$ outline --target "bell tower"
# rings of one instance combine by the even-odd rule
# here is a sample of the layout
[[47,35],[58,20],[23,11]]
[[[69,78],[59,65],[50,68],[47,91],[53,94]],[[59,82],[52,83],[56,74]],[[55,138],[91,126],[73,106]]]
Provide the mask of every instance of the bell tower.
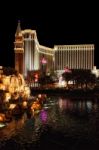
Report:
[[17,29],[15,35],[14,49],[15,53],[15,68],[19,73],[23,74],[23,67],[24,63],[23,65],[23,59],[24,47],[23,36],[21,32],[21,28],[20,21],[18,21]]

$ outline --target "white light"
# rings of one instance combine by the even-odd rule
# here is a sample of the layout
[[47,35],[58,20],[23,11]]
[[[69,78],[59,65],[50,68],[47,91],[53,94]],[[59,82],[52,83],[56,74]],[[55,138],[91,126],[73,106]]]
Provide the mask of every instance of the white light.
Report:
[[3,123],[0,123],[0,128],[5,127],[3,126],[7,126]]
[[66,85],[66,83],[63,79],[61,75],[59,78],[59,87],[65,87]]

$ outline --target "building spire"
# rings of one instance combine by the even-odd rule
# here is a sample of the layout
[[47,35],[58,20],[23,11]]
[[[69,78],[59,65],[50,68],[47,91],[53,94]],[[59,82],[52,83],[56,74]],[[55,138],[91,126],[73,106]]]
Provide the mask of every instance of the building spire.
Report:
[[20,31],[21,33],[21,24],[19,19],[18,22],[18,26],[17,24],[16,35],[15,33],[16,36],[19,35]]

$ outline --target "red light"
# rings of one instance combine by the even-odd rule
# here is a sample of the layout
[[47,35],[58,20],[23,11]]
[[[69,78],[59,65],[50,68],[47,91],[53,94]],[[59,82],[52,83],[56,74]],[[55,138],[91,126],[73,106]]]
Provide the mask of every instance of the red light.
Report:
[[35,74],[34,76],[35,80],[34,78],[35,82],[38,82],[38,74]]
[[44,58],[42,58],[41,62],[42,64],[46,64],[47,62],[48,61]]
[[35,74],[35,78],[38,78],[38,74]]
[[72,71],[67,67],[65,67],[64,70],[66,72],[71,73]]

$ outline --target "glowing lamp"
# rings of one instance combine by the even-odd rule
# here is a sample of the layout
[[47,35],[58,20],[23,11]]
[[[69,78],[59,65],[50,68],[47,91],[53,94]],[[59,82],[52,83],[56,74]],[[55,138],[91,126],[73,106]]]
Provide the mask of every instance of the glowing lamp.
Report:
[[25,100],[23,103],[23,107],[26,108],[27,106],[27,102]]
[[42,58],[41,62],[42,64],[46,64],[47,62],[45,58]]
[[16,104],[10,104],[9,109],[14,109],[16,106]]

